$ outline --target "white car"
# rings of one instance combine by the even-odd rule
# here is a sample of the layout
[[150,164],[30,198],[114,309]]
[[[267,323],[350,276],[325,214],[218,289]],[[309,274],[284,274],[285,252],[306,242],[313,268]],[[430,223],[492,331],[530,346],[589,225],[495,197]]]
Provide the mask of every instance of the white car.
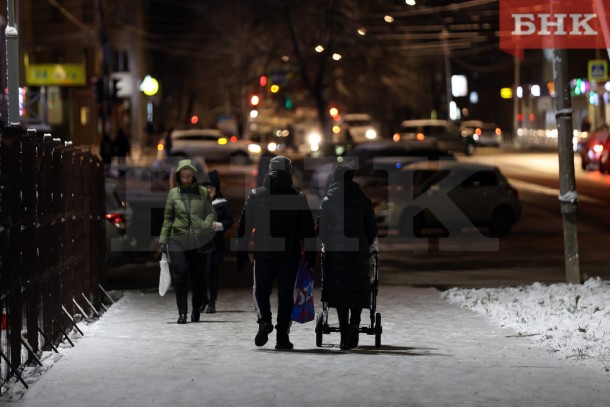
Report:
[[379,132],[375,123],[370,115],[362,113],[355,113],[351,114],[345,114],[343,118],[343,129],[345,133],[347,143],[361,143],[379,140]]
[[402,236],[412,237],[419,236],[424,228],[433,227],[441,227],[450,234],[459,233],[465,228],[474,227],[487,227],[491,236],[500,237],[509,234],[512,227],[521,217],[521,206],[516,189],[512,187],[497,167],[479,164],[444,161],[414,163],[393,174],[389,182],[387,216],[387,225],[389,229],[397,229]]
[[472,136],[477,146],[485,146],[500,147],[502,140],[502,130],[494,123],[488,123],[477,120],[470,120],[461,122],[460,129],[463,136]]
[[[162,159],[165,153],[169,148],[171,156],[176,157],[204,157],[206,161],[230,161],[234,163],[248,163],[253,158],[261,154],[261,146],[250,141],[240,140],[235,136],[229,137],[225,135],[217,129],[188,129],[184,130],[173,130],[169,140],[161,140],[157,148],[159,154],[158,158]],[[171,142],[171,146],[167,146],[168,142]]]

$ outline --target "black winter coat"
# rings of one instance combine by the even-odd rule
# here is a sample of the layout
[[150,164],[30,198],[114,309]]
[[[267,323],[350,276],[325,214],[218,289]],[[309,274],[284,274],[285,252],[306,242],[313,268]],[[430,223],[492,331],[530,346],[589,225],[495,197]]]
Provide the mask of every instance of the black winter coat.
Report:
[[315,253],[316,247],[315,223],[305,195],[292,187],[292,176],[286,172],[272,171],[265,177],[264,186],[252,190],[247,198],[242,211],[239,222],[237,246],[237,251],[249,251],[249,246],[251,239],[254,244],[254,254],[256,259],[300,259],[303,250]]
[[324,273],[323,301],[328,302],[330,307],[369,308],[370,304],[371,283],[370,278],[371,263],[370,248],[376,238],[378,230],[371,201],[366,197],[358,184],[352,181],[344,183],[339,182],[331,184],[327,193],[320,205],[318,216],[318,229],[319,237],[324,245],[323,269]]
[[221,223],[224,229],[220,231],[216,231],[214,238],[215,245],[215,249],[213,257],[213,261],[216,265],[221,262],[224,254],[225,246],[225,242],[224,233],[233,226],[234,220],[231,214],[229,205],[226,199],[221,195],[217,195],[215,199],[211,202],[216,212],[217,222]]

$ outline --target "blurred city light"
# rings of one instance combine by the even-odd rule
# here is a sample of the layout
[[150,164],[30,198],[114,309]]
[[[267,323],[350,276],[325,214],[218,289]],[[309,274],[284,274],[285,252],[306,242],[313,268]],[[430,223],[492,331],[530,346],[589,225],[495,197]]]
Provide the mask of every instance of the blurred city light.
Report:
[[273,93],[275,93],[279,92],[280,88],[279,85],[275,84],[273,84],[272,86],[271,84],[270,91]]
[[479,96],[477,92],[474,91],[470,93],[470,102],[473,104],[477,104],[479,100]]
[[539,97],[541,93],[541,90],[539,85],[532,85],[531,89],[530,89],[532,96]]
[[250,104],[253,106],[257,106],[259,103],[260,99],[258,95],[252,95],[250,99]]
[[416,1],[414,0],[405,0],[405,3],[410,6],[412,6],[416,5]]
[[504,99],[511,99],[513,96],[513,92],[511,88],[501,88],[500,93],[501,98]]
[[454,75],[451,77],[451,81],[452,95],[455,97],[465,97],[468,93],[468,87],[467,80],[466,76],[462,75]]
[[358,34],[363,36],[366,35],[366,28],[362,27],[360,28],[359,28],[357,32],[358,32]]
[[315,47],[315,51],[319,53],[320,53],[324,51],[324,47],[322,45],[318,45]]
[[343,57],[340,54],[336,53],[334,53],[332,57],[333,59],[333,60],[337,61],[341,59]]
[[259,79],[259,83],[261,87],[266,87],[267,85],[267,77],[265,75],[261,75]]
[[197,115],[193,115],[190,120],[191,124],[196,125],[199,121],[199,119]]
[[153,96],[157,93],[159,89],[159,85],[157,80],[149,75],[146,75],[143,81],[140,86],[140,90],[146,95],[149,96]]
[[388,23],[392,23],[394,22],[394,18],[391,16],[387,15],[384,17],[384,21]]
[[250,113],[250,117],[253,118],[259,117],[258,116],[258,111],[256,110],[252,110]]
[[517,96],[518,98],[522,98],[523,96],[523,88],[520,86],[518,86],[517,89]]
[[453,120],[459,120],[461,117],[460,110],[455,102],[456,101],[451,101],[450,104],[450,119]]

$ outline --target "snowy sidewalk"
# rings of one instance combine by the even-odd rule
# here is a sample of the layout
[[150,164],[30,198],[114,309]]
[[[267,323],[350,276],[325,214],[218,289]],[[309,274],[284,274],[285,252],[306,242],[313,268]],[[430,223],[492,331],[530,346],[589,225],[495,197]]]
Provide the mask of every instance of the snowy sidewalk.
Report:
[[[257,348],[252,340],[258,328],[249,290],[226,290],[221,292],[216,315],[202,314],[202,322],[177,325],[174,292],[160,298],[157,292],[129,291],[78,339],[76,347],[64,350],[64,355],[26,391],[22,399],[7,404],[11,406],[69,407],[74,406],[347,406],[606,406],[610,397],[610,377],[598,368],[559,359],[527,337],[519,337],[515,331],[495,327],[483,317],[444,301],[437,290],[399,286],[381,286],[377,309],[382,315],[382,348],[375,349],[373,336],[361,335],[360,349],[350,352],[339,351],[339,334],[324,335],[325,346],[315,347],[314,323],[292,326],[291,339],[295,346],[294,351],[275,351],[275,332],[265,347]],[[337,321],[333,311],[331,322]]]

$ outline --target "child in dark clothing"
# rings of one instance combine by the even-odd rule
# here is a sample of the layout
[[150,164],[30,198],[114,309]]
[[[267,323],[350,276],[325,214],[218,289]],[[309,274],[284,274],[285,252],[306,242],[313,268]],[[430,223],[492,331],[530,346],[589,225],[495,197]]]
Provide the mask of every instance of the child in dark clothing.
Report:
[[209,298],[207,293],[204,294],[204,304],[202,308],[202,312],[211,313],[216,313],[215,303],[217,299],[218,289],[218,272],[224,256],[225,245],[224,232],[232,227],[234,222],[228,202],[221,192],[218,171],[214,170],[209,172],[207,177],[203,184],[207,188],[217,215],[217,220],[214,225],[216,233],[214,239],[215,245],[215,249],[211,256],[208,257],[210,263],[206,269],[206,277],[208,281],[207,287],[209,288]]

